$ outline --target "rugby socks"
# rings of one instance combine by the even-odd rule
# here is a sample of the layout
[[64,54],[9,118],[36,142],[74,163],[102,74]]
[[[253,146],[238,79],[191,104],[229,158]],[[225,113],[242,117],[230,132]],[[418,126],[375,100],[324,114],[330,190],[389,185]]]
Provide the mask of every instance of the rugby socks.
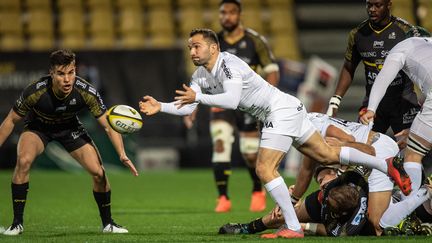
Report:
[[269,193],[273,199],[279,206],[282,210],[282,213],[284,217],[286,225],[289,229],[294,231],[301,232],[301,227],[290,199],[290,194],[286,185],[282,177],[277,177],[271,181],[264,185],[264,186]]
[[231,163],[227,162],[221,162],[223,163],[215,162],[213,164],[213,169],[215,182],[218,190],[219,196],[226,196],[228,200],[229,198],[227,193],[228,189],[228,183],[229,177],[232,173],[231,168]]
[[389,207],[384,213],[380,220],[380,226],[384,228],[392,226],[395,226],[400,223],[403,219],[409,215],[418,207],[431,197],[431,196],[426,188],[421,188],[412,192],[407,198],[400,202],[396,203],[390,203]]
[[97,192],[93,191],[93,194],[95,199],[98,206],[99,211],[103,226],[105,227],[108,224],[112,222],[111,213],[111,191],[105,192]]
[[413,191],[415,191],[419,189],[422,184],[422,164],[414,162],[404,162],[404,164],[403,165],[406,172],[409,176],[411,180],[411,186]]
[[361,165],[371,169],[374,168],[386,174],[388,173],[387,169],[388,170],[386,161],[382,159],[379,159],[371,155],[362,152],[356,149],[349,147],[341,147],[341,150],[339,155],[340,157],[340,163],[344,165]]
[[25,207],[26,200],[29,187],[29,182],[22,184],[17,184],[11,183],[12,195],[13,207],[14,217],[13,224],[22,224],[23,222],[24,207]]
[[260,180],[256,173],[256,168],[254,167],[252,168],[248,167],[248,170],[250,175],[253,182],[253,188],[252,192],[261,191],[262,191],[262,185]]
[[261,232],[268,229],[264,224],[261,216],[261,218],[256,219],[248,224],[247,225],[248,232],[251,234],[255,234],[256,233]]

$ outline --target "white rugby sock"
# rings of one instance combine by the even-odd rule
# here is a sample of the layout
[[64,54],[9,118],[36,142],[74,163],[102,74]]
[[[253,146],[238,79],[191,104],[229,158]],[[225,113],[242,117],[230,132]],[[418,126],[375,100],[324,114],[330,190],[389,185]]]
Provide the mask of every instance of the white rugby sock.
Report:
[[405,170],[411,179],[412,184],[411,185],[413,191],[418,190],[420,187],[422,183],[422,164],[415,162],[404,162],[404,164],[403,165]]
[[387,170],[387,164],[385,160],[381,159],[379,159],[373,156],[360,151],[360,150],[355,149],[350,147],[341,147],[341,150],[339,155],[340,157],[340,163],[344,165],[361,165],[370,168],[374,168],[386,174],[388,173]]
[[282,177],[278,177],[264,185],[266,189],[269,193],[273,199],[279,206],[282,210],[283,215],[287,226],[290,230],[297,231],[301,231],[301,226],[296,215],[295,211],[290,199],[290,195],[287,187]]
[[380,220],[380,226],[384,228],[397,225],[406,217],[414,211],[418,207],[431,197],[428,192],[427,188],[421,188],[416,191],[411,193],[408,197],[402,201],[397,203],[390,203],[388,208],[384,213]]

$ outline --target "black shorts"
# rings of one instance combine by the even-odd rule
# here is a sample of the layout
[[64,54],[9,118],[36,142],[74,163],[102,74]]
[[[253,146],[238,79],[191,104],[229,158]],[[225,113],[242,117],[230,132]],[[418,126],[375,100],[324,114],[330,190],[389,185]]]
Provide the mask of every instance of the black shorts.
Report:
[[256,119],[247,113],[237,110],[229,110],[217,108],[212,108],[210,114],[210,119],[213,120],[223,120],[228,122],[234,126],[237,126],[239,132],[244,132],[258,131],[258,123]]
[[417,217],[424,223],[432,223],[432,215],[427,212],[423,205],[418,206],[415,211]]
[[83,146],[88,143],[93,145],[93,142],[91,138],[84,127],[80,125],[76,126],[72,126],[68,128],[64,129],[51,129],[36,125],[30,123],[25,126],[25,131],[30,131],[38,135],[44,144],[45,148],[48,143],[52,141],[56,141],[60,143],[69,153]]
[[402,98],[398,100],[386,101],[382,101],[378,107],[376,112],[376,116],[374,120],[374,125],[372,130],[377,132],[386,133],[389,127],[391,127],[394,134],[395,134],[405,129],[410,128],[413,121],[415,117],[420,110],[421,107],[419,105],[415,105]]
[[321,191],[319,190],[312,193],[305,198],[305,202],[306,210],[311,218],[313,223],[318,223],[322,222],[321,217],[321,212],[322,204],[318,201],[319,194]]

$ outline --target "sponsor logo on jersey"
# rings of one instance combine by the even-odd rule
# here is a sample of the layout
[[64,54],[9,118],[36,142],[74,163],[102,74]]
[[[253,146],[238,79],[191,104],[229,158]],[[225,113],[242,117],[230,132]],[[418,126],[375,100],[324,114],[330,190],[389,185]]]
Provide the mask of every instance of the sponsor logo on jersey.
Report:
[[94,95],[96,95],[97,92],[96,89],[90,86],[88,90],[88,91]]
[[57,107],[55,110],[56,112],[61,111],[66,111],[66,108],[68,107],[64,106],[59,106],[61,107]]
[[265,122],[264,124],[265,128],[273,128],[274,127],[272,122]]
[[225,60],[223,60],[221,66],[225,75],[228,79],[232,79],[232,75],[230,70],[226,65]]
[[373,46],[374,49],[384,48],[384,41],[374,41]]
[[297,108],[298,112],[299,111],[303,110],[304,105],[301,103]]
[[372,57],[376,57],[377,55],[377,53],[375,52],[360,52],[360,55],[364,58]]
[[81,80],[76,80],[76,85],[84,89],[87,87],[87,84],[83,82],[79,81]]
[[41,81],[43,82],[38,82],[36,85],[36,89],[38,89],[42,86],[46,86],[47,85],[47,81]]
[[396,36],[395,32],[393,32],[389,34],[388,39],[396,39]]
[[77,103],[75,98],[73,98],[69,103],[69,105],[76,105],[76,103]]

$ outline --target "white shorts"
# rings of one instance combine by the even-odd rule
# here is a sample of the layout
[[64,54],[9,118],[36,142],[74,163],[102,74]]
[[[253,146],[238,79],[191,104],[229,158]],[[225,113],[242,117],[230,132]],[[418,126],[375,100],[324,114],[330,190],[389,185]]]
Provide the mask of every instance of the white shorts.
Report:
[[296,147],[300,146],[308,140],[316,130],[312,125],[311,125],[309,129],[304,132],[301,137],[292,137],[288,135],[283,135],[271,133],[267,133],[263,132],[261,136],[260,144],[260,148],[266,148],[281,151],[287,153],[290,148],[292,144]]
[[[384,159],[390,158],[396,156],[399,151],[397,143],[392,139],[388,136],[380,133],[380,136],[378,140],[371,145],[375,148],[376,156],[377,158]],[[369,192],[391,191],[393,189],[394,185],[388,176],[379,170],[373,169],[369,177],[368,176]]]
[[418,113],[413,122],[410,128],[410,132],[426,140],[427,142],[432,143],[432,92],[429,92],[420,112]]

